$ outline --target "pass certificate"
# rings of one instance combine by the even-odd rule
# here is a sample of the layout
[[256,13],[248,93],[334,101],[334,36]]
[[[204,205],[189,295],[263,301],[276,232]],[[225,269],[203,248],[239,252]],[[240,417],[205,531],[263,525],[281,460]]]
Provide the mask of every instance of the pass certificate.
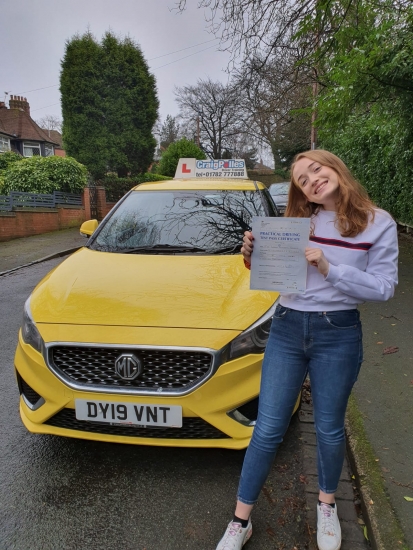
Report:
[[252,217],[252,233],[254,237],[254,246],[251,258],[251,267],[250,290],[265,290],[289,293],[304,293],[306,288],[307,264],[305,257],[305,249],[308,245],[310,230],[310,218],[260,217]]

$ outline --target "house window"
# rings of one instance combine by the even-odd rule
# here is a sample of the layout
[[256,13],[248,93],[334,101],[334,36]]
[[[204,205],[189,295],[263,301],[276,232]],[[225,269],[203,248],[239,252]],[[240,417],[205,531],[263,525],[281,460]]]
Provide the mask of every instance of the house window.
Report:
[[45,146],[45,157],[52,156],[54,155],[54,149],[52,145],[46,143]]
[[0,136],[0,153],[5,152],[10,150],[10,140],[7,138],[3,136]]
[[41,155],[40,144],[38,143],[24,143],[23,146],[23,155],[26,157],[39,156]]

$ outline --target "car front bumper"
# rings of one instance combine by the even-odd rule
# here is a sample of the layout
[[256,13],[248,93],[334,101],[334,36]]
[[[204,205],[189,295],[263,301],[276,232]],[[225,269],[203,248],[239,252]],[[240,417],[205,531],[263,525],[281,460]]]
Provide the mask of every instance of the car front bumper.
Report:
[[[256,417],[257,399],[259,389],[262,354],[251,354],[222,364],[212,376],[191,392],[184,395],[171,396],[154,394],[150,395],[131,395],[126,391],[120,394],[73,389],[57,377],[47,366],[43,356],[23,341],[20,333],[15,358],[15,367],[20,390],[20,412],[23,423],[30,432],[57,435],[92,440],[143,445],[178,446],[193,447],[218,447],[232,449],[243,449],[248,445],[253,429],[248,420],[253,424]],[[75,399],[84,399],[165,406],[178,405],[182,407],[183,421],[183,428],[168,428],[132,426],[123,426],[77,420],[75,414]],[[249,414],[248,418],[238,412],[241,407],[241,413]]]

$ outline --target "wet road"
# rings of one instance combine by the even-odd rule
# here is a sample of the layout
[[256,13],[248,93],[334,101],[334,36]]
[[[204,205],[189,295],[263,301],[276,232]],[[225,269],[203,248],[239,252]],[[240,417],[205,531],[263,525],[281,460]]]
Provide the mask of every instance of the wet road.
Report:
[[[0,365],[2,414],[0,420],[0,550],[71,550],[75,549],[176,550],[213,550],[232,514],[236,489],[244,452],[213,449],[181,449],[110,444],[30,434],[21,423],[18,412],[18,394],[13,371],[13,359],[24,301],[41,277],[62,260],[58,259],[25,268],[0,278],[0,328],[1,348]],[[254,515],[254,536],[248,544],[249,550],[281,549],[286,550],[303,550],[309,546],[306,526],[304,485],[299,481],[302,470],[302,450],[298,422],[294,417]]]

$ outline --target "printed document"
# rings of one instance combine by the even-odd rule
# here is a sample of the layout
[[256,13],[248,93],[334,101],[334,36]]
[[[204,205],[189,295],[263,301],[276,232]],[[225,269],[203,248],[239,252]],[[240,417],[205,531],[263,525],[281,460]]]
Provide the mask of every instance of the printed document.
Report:
[[310,218],[260,217],[252,217],[252,233],[254,237],[254,246],[251,258],[251,270],[250,289],[255,290],[265,290],[289,293],[304,293],[306,288],[307,264],[305,257],[305,249],[308,245],[310,230]]

